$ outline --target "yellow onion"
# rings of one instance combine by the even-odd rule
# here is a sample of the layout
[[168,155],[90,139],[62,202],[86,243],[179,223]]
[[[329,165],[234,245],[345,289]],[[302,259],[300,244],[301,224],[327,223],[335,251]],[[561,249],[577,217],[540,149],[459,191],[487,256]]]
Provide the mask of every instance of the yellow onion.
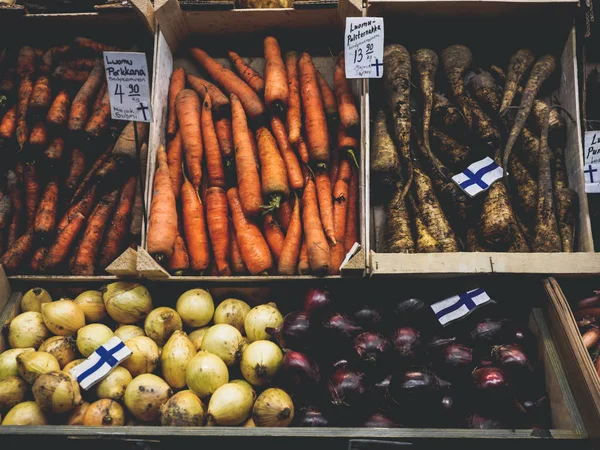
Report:
[[192,358],[196,355],[196,350],[192,342],[183,331],[175,331],[164,346],[161,356],[161,366],[163,377],[172,388],[180,389],[186,386],[185,376],[187,367]]
[[173,395],[173,391],[165,381],[157,376],[152,374],[144,374],[134,378],[125,391],[124,401],[127,408],[137,419],[144,421],[153,421],[158,419],[160,407]]
[[107,313],[103,298],[103,295],[100,291],[90,290],[82,293],[75,298],[74,303],[80,306],[85,316],[86,323],[91,323],[100,322],[105,319]]
[[85,358],[81,358],[70,362],[64,367],[63,367],[62,371],[65,373],[70,374],[70,370],[82,363],[85,362],[86,359]]
[[37,425],[47,425],[47,421],[42,411],[35,401],[28,401],[20,403],[14,407],[7,413],[2,422],[2,426],[14,426]]
[[103,298],[106,309],[111,318],[120,324],[126,325],[133,324],[145,318],[153,308],[152,301],[150,294],[144,286],[137,283],[120,281],[112,283],[103,288]]
[[113,337],[113,332],[106,325],[100,324],[90,324],[80,329],[77,333],[77,339],[76,341],[77,347],[82,356],[89,357],[96,349],[105,344]]
[[256,426],[252,417],[250,417],[243,425],[243,427],[256,427]]
[[211,397],[208,405],[207,418],[209,423],[217,425],[228,426],[238,425],[246,421],[250,415],[254,400],[249,390],[240,384],[231,383],[227,383],[216,390]]
[[241,333],[245,333],[244,326],[245,317],[251,309],[249,305],[244,301],[232,298],[229,298],[220,303],[216,309],[214,315],[214,324],[228,324],[238,329]]
[[76,426],[80,426],[84,425],[84,417],[86,412],[90,405],[91,404],[85,401],[73,409],[69,415],[66,421],[66,425]]
[[130,357],[121,363],[121,366],[127,369],[134,378],[142,374],[151,373],[156,369],[159,361],[159,352],[158,347],[153,340],[145,336],[139,336],[129,339],[125,345],[133,352]]
[[123,426],[125,423],[125,412],[122,406],[116,401],[109,399],[101,399],[88,406],[83,418],[83,426]]
[[0,355],[0,381],[7,377],[18,376],[17,356],[25,352],[33,352],[36,350],[32,348],[18,348],[7,350]]
[[44,352],[26,352],[17,356],[17,361],[19,376],[30,384],[34,383],[38,376],[50,372],[57,372],[61,370],[58,362],[55,357],[48,353]]
[[159,345],[164,345],[175,330],[182,330],[182,321],[180,316],[174,309],[167,307],[159,307],[150,312],[145,321],[144,326],[145,334],[152,339]]
[[77,358],[77,350],[75,340],[69,336],[53,336],[45,341],[39,348],[39,352],[46,352],[51,354],[58,360],[61,369]]
[[0,335],[0,354],[3,353],[6,349],[6,341],[3,334],[1,332]]
[[10,323],[8,337],[8,341],[11,348],[27,348],[32,347],[36,349],[42,344],[44,340],[52,335],[44,323],[41,313],[29,311],[16,316]]
[[277,388],[269,388],[259,395],[253,407],[252,417],[257,427],[287,427],[292,421],[294,417],[294,405],[292,400],[286,392]]
[[78,383],[65,373],[56,371],[39,375],[32,387],[32,392],[37,403],[43,411],[55,414],[65,413],[71,410],[83,402],[80,392]]
[[0,380],[0,411],[7,411],[9,410],[18,404],[24,401],[29,388],[26,382],[16,376],[12,376]]
[[71,300],[65,300],[64,299],[48,303],[42,304],[42,316],[45,324],[50,331],[56,335],[65,336],[69,336],[74,335],[81,328],[85,326],[85,316],[83,311],[80,306],[75,303]]
[[283,321],[283,318],[278,309],[270,304],[256,306],[250,310],[245,317],[244,326],[246,335],[251,342],[259,340],[271,340],[272,336],[266,332],[267,327],[275,329],[279,327]]
[[186,325],[192,328],[197,328],[207,325],[212,319],[215,311],[213,299],[209,292],[202,289],[191,289],[182,294],[179,298],[176,304],[176,309],[182,320]]
[[244,348],[242,335],[235,327],[225,324],[219,324],[211,327],[206,333],[203,338],[201,348],[203,351],[207,351],[216,355],[223,360],[227,366],[231,366],[240,360]]
[[206,333],[211,327],[210,326],[206,326],[195,330],[191,332],[188,336],[194,345],[197,351],[200,351],[203,338]]
[[124,343],[130,339],[137,336],[145,336],[144,330],[138,326],[132,325],[123,325],[116,329],[113,336],[119,337]]
[[204,423],[205,410],[202,402],[193,392],[186,390],[178,393],[173,396],[165,403],[160,407],[159,411],[160,421],[162,426],[202,426]]
[[22,312],[26,312],[30,311],[37,312],[41,312],[41,304],[52,302],[52,299],[49,293],[44,289],[37,287],[31,289],[24,294],[21,300],[20,304]]
[[190,362],[186,370],[186,383],[190,389],[201,398],[209,397],[215,390],[229,381],[229,374],[228,369],[224,362],[217,356],[211,353],[200,351]]
[[254,386],[263,386],[269,383],[277,373],[281,367],[283,360],[283,355],[279,347],[271,341],[261,340],[250,343],[243,354],[240,365],[241,371],[245,379]]
[[237,384],[248,390],[252,396],[253,402],[253,404],[257,397],[257,396],[256,392],[251,384],[244,380],[238,379],[234,380],[233,380],[229,383]]
[[123,367],[118,366],[105,378],[96,385],[96,396],[100,399],[106,399],[119,400],[123,398],[126,388],[133,378],[129,371]]

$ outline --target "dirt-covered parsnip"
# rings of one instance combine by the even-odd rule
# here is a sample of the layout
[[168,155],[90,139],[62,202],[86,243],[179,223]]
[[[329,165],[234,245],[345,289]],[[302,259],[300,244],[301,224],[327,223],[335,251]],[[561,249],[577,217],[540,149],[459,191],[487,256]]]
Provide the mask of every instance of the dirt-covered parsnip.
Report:
[[466,123],[470,129],[472,125],[472,117],[470,108],[465,100],[466,96],[463,79],[466,71],[471,66],[472,60],[472,54],[468,47],[461,45],[452,45],[443,50],[440,54],[445,74],[450,86],[453,95],[461,109]]
[[403,192],[403,186],[401,182],[397,182],[395,194],[392,199],[388,204],[385,222],[383,252],[394,253],[414,253],[415,249],[415,244],[412,233],[410,216],[406,198],[402,198]]
[[540,156],[540,142],[538,137],[534,134],[532,130],[527,127],[523,127],[518,142],[518,149],[522,160],[528,167],[533,174],[537,174],[538,163]]
[[481,216],[481,226],[483,241],[486,246],[495,251],[506,251],[515,239],[517,225],[504,180],[499,180],[490,187],[487,196],[483,202]]
[[568,187],[566,168],[565,164],[564,151],[563,147],[557,147],[554,152],[555,162],[555,169],[553,175],[554,195],[555,207],[559,230],[561,237],[563,252],[574,252],[575,228],[575,221],[578,214],[578,200],[577,193],[572,189]]
[[471,93],[489,114],[490,113],[497,116],[500,106],[501,99],[498,87],[492,75],[488,72],[484,70],[481,70],[469,80],[468,87]]
[[470,157],[470,149],[453,138],[435,127],[432,127],[431,131],[433,147],[437,155],[448,165],[454,168],[458,168],[463,167]]
[[529,49],[520,49],[513,54],[509,60],[509,63],[504,84],[504,91],[501,105],[499,113],[503,116],[511,105],[517,92],[522,78],[534,62],[535,57]]
[[416,253],[431,253],[442,252],[442,247],[438,241],[431,234],[423,222],[420,211],[412,193],[409,193],[407,197],[411,208],[415,231],[416,239]]
[[[541,131],[543,124],[544,116],[546,112],[549,107],[546,103],[540,100],[535,100],[533,105],[532,114],[535,121],[536,127]],[[555,130],[562,129],[565,127],[565,123],[558,110],[556,109],[551,109],[550,113],[549,126],[549,134]]]
[[531,214],[535,213],[537,206],[537,197],[538,189],[537,184],[529,172],[526,166],[523,164],[518,155],[512,154],[509,163],[509,171],[515,184],[520,208],[526,216],[531,217]]
[[485,252],[485,248],[480,244],[479,239],[479,231],[476,226],[473,226],[468,229],[466,233],[465,244],[466,251],[471,252]]
[[468,96],[464,96],[464,101],[468,106],[472,115],[472,129],[475,135],[492,150],[494,151],[499,147],[501,138],[500,132],[492,120],[484,111],[476,100]]
[[[514,240],[507,250],[508,253],[529,253],[531,250],[524,233],[519,225],[515,227],[515,235]],[[520,223],[518,219],[517,218],[517,223]]]
[[419,74],[421,89],[423,97],[423,138],[425,146],[430,148],[430,143],[429,132],[431,120],[433,104],[433,97],[435,86],[435,79],[439,63],[439,59],[435,51],[428,49],[419,49],[413,53],[412,57]]
[[433,97],[433,105],[432,118],[433,122],[446,131],[447,130],[455,130],[464,125],[460,111],[456,106],[452,105],[444,95],[436,92]]
[[371,173],[373,177],[373,181],[378,185],[385,188],[394,187],[399,179],[401,166],[399,156],[394,143],[388,131],[386,116],[383,109],[379,109],[375,115],[375,121],[373,129],[373,133],[371,151]]

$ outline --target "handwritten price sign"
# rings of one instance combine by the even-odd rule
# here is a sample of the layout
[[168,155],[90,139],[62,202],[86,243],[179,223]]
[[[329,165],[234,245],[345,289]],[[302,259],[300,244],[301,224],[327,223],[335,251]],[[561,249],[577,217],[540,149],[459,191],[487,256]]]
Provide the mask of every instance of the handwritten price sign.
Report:
[[364,17],[360,18],[346,18],[345,43],[345,72],[347,78],[381,78],[383,75],[383,63],[384,29],[383,18]]
[[104,63],[109,93],[112,118],[118,120],[145,122],[150,122],[152,118],[150,103],[149,77],[145,53],[129,52],[104,52]]

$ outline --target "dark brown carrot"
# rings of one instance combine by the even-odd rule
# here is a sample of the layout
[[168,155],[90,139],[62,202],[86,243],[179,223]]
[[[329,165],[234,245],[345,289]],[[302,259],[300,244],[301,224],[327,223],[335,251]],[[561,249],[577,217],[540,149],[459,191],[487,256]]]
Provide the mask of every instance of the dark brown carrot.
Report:
[[0,77],[0,92],[4,94],[10,94],[14,91],[15,85],[14,77],[15,73],[14,68],[10,68],[5,71],[3,71]]
[[74,190],[85,171],[86,165],[86,160],[85,153],[77,147],[73,147],[71,151],[70,160],[70,165],[68,175],[65,181],[65,186],[70,190]]
[[88,120],[90,113],[90,109],[92,102],[104,79],[104,67],[101,59],[97,59],[93,69],[88,78],[79,90],[72,103],[68,123],[68,129],[71,131],[78,131],[83,130]]
[[230,248],[231,246],[229,240],[230,235],[229,230],[228,207],[226,193],[221,187],[209,187],[206,192],[206,211],[209,234],[216,265],[217,273],[222,276],[229,276],[232,272],[229,263]]
[[0,122],[0,138],[6,140],[12,139],[14,135],[16,129],[17,123],[17,109],[16,105],[12,105],[3,116]]
[[94,115],[101,106],[103,99],[104,96],[107,91],[107,82],[103,81],[99,90],[95,98],[94,103],[91,110],[92,111],[92,115]]
[[453,95],[459,105],[468,128],[472,128],[472,115],[469,106],[465,101],[466,97],[463,80],[465,73],[471,65],[472,61],[472,53],[465,45],[452,45],[444,49],[440,54],[446,77],[449,83]]
[[235,274],[242,274],[247,272],[247,270],[244,262],[236,239],[234,230],[233,225],[229,222],[229,238],[230,246],[231,264],[232,272]]
[[302,189],[304,185],[300,164],[296,155],[292,149],[288,140],[288,135],[284,123],[279,117],[273,116],[271,119],[271,129],[275,138],[286,167],[289,184],[292,190]]
[[44,193],[38,206],[34,224],[34,231],[38,236],[46,237],[52,233],[55,229],[57,218],[58,201],[59,191],[58,179],[55,177],[47,183]]
[[491,74],[484,70],[480,70],[477,74],[470,79],[468,83],[468,87],[474,97],[485,110],[493,117],[498,117],[500,106],[502,100],[496,82]]
[[55,241],[50,247],[40,267],[40,272],[49,272],[55,269],[60,264],[66,260],[86,220],[85,216],[81,212],[77,212],[71,216],[66,225],[58,234]]
[[96,202],[97,185],[92,185],[91,187],[78,202],[73,204],[63,216],[56,227],[57,233],[61,233],[62,231],[69,223],[76,214],[80,213],[87,218],[91,212]]
[[298,73],[298,53],[289,50],[284,56],[289,90],[287,117],[287,125],[289,133],[289,142],[295,146],[300,138],[302,125],[302,118],[300,92]]
[[14,270],[21,266],[25,259],[32,251],[34,234],[33,227],[31,227],[18,239],[9,247],[0,260],[0,265],[6,270]]
[[51,106],[46,117],[48,124],[54,125],[58,127],[63,126],[67,123],[69,115],[70,105],[71,102],[69,94],[67,90],[61,90],[58,94],[53,101]]
[[302,224],[300,214],[300,201],[296,199],[290,221],[286,229],[286,234],[278,265],[278,273],[281,275],[295,275],[301,246],[302,236]]
[[167,159],[173,189],[176,199],[180,198],[181,187],[183,183],[183,146],[180,131],[177,131],[174,137],[170,142],[168,146]]
[[316,275],[323,275],[329,272],[330,256],[329,245],[325,236],[319,212],[315,185],[310,179],[306,184],[303,195],[302,201],[303,205],[302,212],[302,220],[306,239],[307,251],[311,272]]
[[57,135],[50,143],[47,149],[45,150],[44,155],[47,159],[53,162],[59,161],[62,157],[63,151],[64,153],[65,142],[63,138]]
[[25,46],[20,49],[17,59],[17,75],[21,80],[25,78],[30,77],[34,74],[35,70],[36,57],[34,48],[27,46]]
[[360,124],[360,117],[354,100],[352,91],[348,80],[345,75],[345,62],[344,55],[342,52],[337,60],[334,75],[334,86],[340,123],[350,135],[357,135]]
[[445,130],[450,130],[460,128],[463,123],[462,115],[458,108],[450,104],[450,103],[446,97],[439,93],[435,92],[433,96],[433,104],[432,121]]
[[66,60],[61,63],[64,67],[66,67],[78,70],[84,70],[91,71],[93,68],[95,60],[94,58],[75,58],[77,59]]
[[35,82],[29,102],[28,111],[30,113],[44,113],[50,107],[51,99],[50,81],[48,76],[44,75],[40,75]]
[[12,202],[9,193],[2,190],[0,190],[0,235],[2,234],[4,229],[9,222],[9,218],[12,206]]
[[85,130],[88,135],[93,138],[97,138],[103,135],[108,128],[111,117],[111,111],[109,95],[110,94],[108,90],[106,90],[102,97],[99,107],[95,110],[86,125]]
[[330,127],[335,128],[336,125],[339,119],[338,113],[338,109],[336,101],[336,96],[327,82],[320,71],[316,69],[317,79],[321,95],[323,102],[328,123]]
[[514,98],[517,93],[518,88],[522,78],[534,62],[535,58],[532,52],[528,49],[520,49],[510,57],[506,78],[504,85],[504,92],[499,112],[500,115],[504,115],[508,109],[512,104]]
[[27,165],[26,163],[24,176],[26,193],[26,203],[27,207],[26,212],[26,228],[28,229],[34,225],[38,203],[40,198],[40,192],[41,190],[35,163],[31,163]]
[[[549,106],[543,101],[536,99],[533,106],[532,113],[535,120],[536,127],[540,132],[543,127],[543,122],[545,114]],[[549,128],[549,132],[556,130],[562,129],[565,127],[565,123],[563,119],[557,109],[551,109],[550,114]]]
[[178,94],[181,90],[185,89],[186,78],[185,77],[185,71],[181,66],[173,70],[171,77],[169,89],[168,106],[167,135],[171,137],[174,136],[177,130],[177,120],[175,108],[175,101]]
[[536,183],[526,167],[523,164],[517,155],[511,155],[509,162],[509,169],[511,174],[514,179],[518,195],[519,205],[522,211],[525,215],[530,217],[532,213],[534,213],[537,207],[537,201],[538,189]]
[[30,267],[34,273],[41,273],[42,264],[48,252],[49,248],[45,246],[42,246],[37,249],[32,256],[31,260]]
[[54,70],[53,75],[55,78],[59,78],[64,81],[78,83],[84,83],[89,77],[91,72],[86,70],[78,70],[66,67],[60,66]]
[[472,117],[472,130],[476,137],[490,149],[494,151],[499,147],[501,139],[500,132],[491,118],[483,110],[480,106],[479,103],[469,96],[465,96],[464,101],[469,109]]
[[33,84],[30,77],[26,76],[20,80],[18,95],[17,118],[17,126],[16,131],[17,143],[22,150],[29,136],[29,127],[26,119],[27,117],[27,110],[29,102],[33,89]]
[[204,150],[206,161],[206,166],[208,178],[208,183],[210,187],[225,187],[225,174],[221,152],[213,121],[211,97],[208,93],[204,99],[202,105],[201,120],[202,138],[204,146]]
[[281,227],[274,217],[273,213],[267,213],[263,220],[263,232],[267,243],[274,257],[276,265],[278,264],[282,254],[285,236]]
[[435,77],[438,69],[439,59],[436,53],[430,49],[419,49],[413,53],[412,58],[419,73],[420,84],[423,97],[423,135],[424,145],[430,149],[429,133],[433,104],[433,97],[435,86]]
[[285,164],[278,148],[276,140],[266,127],[260,127],[256,133],[257,141],[261,166],[261,179],[262,195],[266,200],[266,204],[261,208],[265,211],[271,211],[280,207],[281,202],[288,198],[290,192]]
[[302,243],[300,248],[300,252],[298,264],[298,273],[301,275],[307,275],[311,273],[311,270],[308,255],[307,243],[305,238],[303,238]]
[[230,60],[233,64],[236,70],[241,77],[255,92],[261,96],[264,94],[265,88],[265,82],[259,73],[256,71],[236,53],[230,50],[228,54]]
[[76,37],[73,44],[83,49],[97,53],[101,53],[107,51],[113,51],[118,50],[118,47],[98,42],[88,38],[80,37]]
[[184,237],[187,244],[191,270],[202,273],[208,268],[210,261],[210,253],[206,219],[202,201],[197,191],[188,179],[184,177],[184,181],[181,192],[181,197]]
[[483,241],[485,245],[493,250],[499,251],[506,250],[515,239],[517,231],[517,225],[509,199],[507,190],[503,180],[499,180],[490,187],[487,196],[484,200],[482,208],[481,219],[481,226]]

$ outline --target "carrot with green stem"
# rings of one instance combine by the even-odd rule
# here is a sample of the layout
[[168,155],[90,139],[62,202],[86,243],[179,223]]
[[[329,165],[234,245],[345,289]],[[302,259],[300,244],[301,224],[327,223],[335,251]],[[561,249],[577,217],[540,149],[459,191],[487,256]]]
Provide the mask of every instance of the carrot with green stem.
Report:
[[40,193],[41,189],[35,163],[30,163],[25,165],[25,170],[24,174],[25,186],[26,212],[26,228],[28,229],[34,225],[38,203],[40,198]]
[[257,71],[256,71],[236,53],[230,50],[228,52],[228,56],[240,76],[259,96],[263,96],[265,89],[265,81]]
[[52,140],[47,148],[44,152],[45,158],[52,162],[60,161],[64,152],[65,143],[64,139],[60,136],[55,136]]
[[521,81],[525,74],[533,64],[535,60],[535,57],[529,49],[518,49],[510,58],[504,86],[504,91],[499,111],[499,115],[503,116],[507,112],[509,107],[511,106]]
[[49,125],[53,125],[57,127],[63,126],[68,122],[69,113],[71,102],[70,96],[67,90],[61,90],[58,94],[53,101],[46,116],[46,120]]
[[319,213],[316,189],[315,185],[312,180],[308,180],[305,187],[302,199],[302,220],[306,239],[307,253],[311,271],[316,275],[323,275],[329,272],[330,257],[329,245],[326,239]]
[[30,266],[31,270],[35,273],[41,273],[42,264],[48,252],[49,248],[45,246],[42,246],[37,249],[32,256]]
[[195,91],[188,89],[183,89],[178,94],[175,105],[185,156],[187,171],[194,188],[199,189],[202,177],[202,163],[204,150],[203,147],[201,125],[201,109],[200,100]]
[[358,165],[357,155],[359,150],[359,142],[357,138],[349,134],[345,128],[339,123],[337,131],[337,146],[339,150],[344,152],[351,158],[355,165]]
[[298,190],[304,188],[304,182],[298,158],[292,149],[288,139],[288,134],[282,120],[276,116],[271,117],[271,129],[275,138],[286,168],[289,185],[293,190]]
[[[315,173],[315,184],[321,220],[327,237],[329,241],[332,245],[336,245],[336,241],[337,237],[335,233],[334,224],[334,213],[335,209],[334,205],[335,187],[332,196],[331,183],[328,172],[324,170],[317,170]],[[342,234],[344,230],[342,227]]]
[[232,272],[235,274],[242,274],[247,272],[247,270],[240,251],[235,235],[235,231],[230,218],[229,221],[229,236],[230,248],[231,264]]
[[285,235],[280,224],[277,221],[272,213],[268,213],[264,215],[263,224],[263,232],[267,243],[275,259],[275,264],[278,265],[282,252],[285,239]]
[[187,245],[190,262],[190,269],[195,272],[203,273],[208,267],[210,262],[210,253],[206,219],[205,216],[203,203],[196,189],[185,176],[181,192],[182,213],[184,237]]
[[216,86],[210,82],[202,78],[189,74],[186,75],[187,82],[192,90],[193,90],[197,93],[201,100],[203,100],[207,94],[211,96],[213,112],[220,116],[225,115],[229,112],[230,106],[229,98]]
[[288,104],[289,90],[285,66],[281,54],[281,50],[277,39],[271,36],[267,36],[263,43],[265,63],[265,85],[264,96],[266,105],[272,112],[280,114],[285,113]]
[[349,81],[346,77],[345,72],[345,61],[343,51],[337,59],[334,74],[334,86],[336,99],[340,122],[345,130],[352,135],[357,135],[360,125],[360,117],[354,100],[353,95]]
[[440,54],[445,74],[451,89],[452,93],[458,104],[461,110],[466,124],[469,129],[472,127],[472,116],[470,108],[466,101],[466,96],[463,79],[466,71],[470,68],[472,61],[472,53],[465,45],[452,45],[444,49]]
[[327,119],[329,126],[333,128],[339,121],[337,101],[336,100],[336,96],[321,72],[317,69],[316,71],[318,84],[323,102]]
[[98,190],[97,185],[92,185],[91,187],[83,196],[79,201],[71,205],[67,212],[63,216],[56,226],[57,233],[61,233],[64,228],[66,228],[69,223],[75,215],[79,213],[87,218],[91,212],[96,202],[96,194]]
[[176,199],[179,199],[180,195],[181,187],[183,183],[183,145],[180,131],[177,131],[174,137],[168,145],[167,158],[167,162],[173,187],[173,189]]
[[0,122],[0,138],[4,140],[9,140],[14,136],[17,125],[17,107],[18,106],[14,105],[10,108],[9,108],[3,116]]
[[104,79],[104,68],[101,58],[95,62],[94,68],[90,73],[88,78],[79,90],[72,103],[68,121],[68,129],[71,131],[79,131],[83,130],[88,120],[90,113],[90,108],[92,100],[101,86]]
[[40,266],[40,272],[50,272],[66,260],[78,236],[86,221],[85,217],[81,212],[77,212],[71,216],[65,227],[58,233],[55,242],[50,246],[46,255]]
[[288,106],[286,114],[286,120],[289,133],[289,142],[295,146],[298,142],[301,136],[302,124],[302,117],[300,91],[298,72],[298,53],[291,51],[287,51],[284,57],[289,91]]
[[30,133],[29,138],[28,144],[33,148],[38,148],[47,146],[48,140],[48,135],[45,123],[42,121],[37,121],[33,126]]
[[30,113],[42,113],[47,111],[51,103],[51,93],[49,76],[44,75],[40,75],[35,82],[29,102],[28,111]]
[[305,52],[301,56],[298,62],[300,89],[305,123],[306,140],[310,161],[314,162],[317,166],[326,167],[330,160],[329,137],[323,103],[318,84],[317,72],[314,66],[312,59],[309,54]]
[[276,140],[267,128],[261,127],[256,132],[257,141],[261,166],[262,196],[266,199],[266,204],[261,207],[263,211],[269,212],[279,208],[281,202],[288,198],[290,192],[286,168],[285,164],[277,146]]
[[107,89],[103,95],[100,103],[98,107],[91,116],[85,127],[86,134],[93,138],[97,138],[103,135],[106,131],[108,129],[111,117],[111,112],[109,91]]
[[216,267],[218,274],[222,276],[230,276],[232,272],[229,262],[230,256],[229,225],[227,196],[222,187],[209,187],[206,192],[206,212],[208,224],[208,229]]
[[14,270],[21,266],[25,259],[32,251],[34,234],[33,227],[31,227],[11,245],[0,259],[0,265],[6,270]]
[[300,203],[299,199],[296,199],[292,212],[290,221],[286,229],[286,233],[278,264],[278,273],[281,275],[294,275],[296,272],[300,251],[302,239],[302,224],[300,212]]
[[437,55],[433,50],[424,48],[416,51],[411,55],[419,74],[421,89],[423,96],[423,140],[426,147],[430,148],[429,132],[433,105],[433,97],[435,86],[435,78],[439,63],[439,59]]
[[216,132],[213,121],[211,97],[208,93],[204,99],[202,104],[201,121],[202,138],[203,142],[206,161],[206,166],[208,178],[209,187],[225,187],[225,174],[223,165],[223,161]]
[[27,117],[27,110],[30,98],[33,91],[33,83],[30,76],[26,76],[20,80],[18,94],[16,139],[20,149],[22,150],[29,136],[29,127],[26,119]]
[[186,79],[185,71],[182,67],[174,68],[171,78],[169,87],[168,106],[167,135],[171,137],[174,136],[177,130],[177,118],[175,108],[175,104],[176,98],[181,90],[185,89]]
[[34,232],[43,238],[47,238],[55,229],[57,219],[57,215],[59,191],[58,179],[54,176],[47,184],[38,207],[34,223]]

